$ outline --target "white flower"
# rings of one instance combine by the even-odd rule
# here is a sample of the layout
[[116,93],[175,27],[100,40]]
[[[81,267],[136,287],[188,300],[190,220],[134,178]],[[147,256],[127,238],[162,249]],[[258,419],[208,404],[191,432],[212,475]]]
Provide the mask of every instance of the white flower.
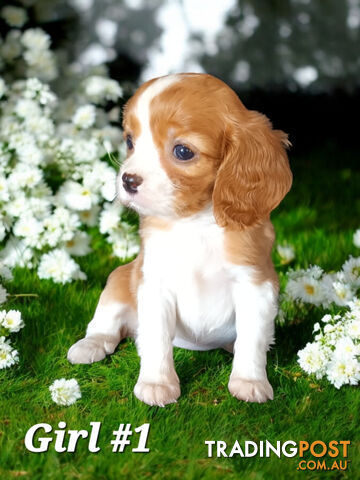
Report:
[[355,345],[353,341],[350,337],[341,337],[336,344],[336,348],[335,348],[333,356],[341,358],[358,356],[360,353],[360,347],[359,345]]
[[45,231],[43,237],[45,243],[52,247],[56,246],[60,241],[60,240],[65,241],[71,240],[74,236],[77,229],[80,225],[79,216],[75,213],[71,212],[67,209],[63,207],[57,207],[53,213],[50,217],[44,219],[43,224]]
[[56,101],[56,96],[50,89],[48,85],[43,83],[37,78],[29,78],[25,84],[24,97],[31,99],[37,99],[41,105],[45,106],[53,106]]
[[321,322],[327,323],[332,320],[332,316],[329,314],[327,314],[323,316],[321,320],[323,321]]
[[74,159],[76,163],[80,163],[84,162],[91,163],[98,159],[101,155],[100,146],[99,142],[94,138],[90,138],[92,139],[86,140],[78,139],[73,146],[74,155]]
[[26,245],[23,241],[18,239],[14,237],[10,237],[3,250],[0,252],[3,263],[7,266],[11,268],[15,267],[15,266],[32,268],[33,250]]
[[350,311],[352,316],[355,317],[360,320],[360,298],[355,298],[349,303]]
[[0,259],[0,277],[5,281],[11,281],[13,280],[13,276],[11,271]]
[[40,117],[41,115],[41,110],[38,104],[38,103],[33,100],[24,98],[20,98],[17,102],[14,108],[14,113],[19,116],[23,118],[32,117],[37,116],[35,117]]
[[329,274],[324,276],[323,281],[323,286],[328,303],[334,303],[340,306],[346,306],[354,297],[354,288],[349,284],[344,281],[344,275],[339,274],[343,272],[339,272],[336,274]]
[[316,342],[312,343],[308,342],[304,349],[303,349],[298,352],[298,362],[301,367],[305,372],[310,374],[314,373],[318,379],[324,375],[329,353],[324,349]]
[[31,29],[28,29],[22,34],[21,41],[24,47],[32,51],[39,50],[47,50],[50,46],[50,36],[46,32],[39,28],[35,28]]
[[360,340],[360,320],[352,320],[346,325],[346,329],[347,333],[350,337],[351,338],[355,340]]
[[4,96],[7,91],[7,88],[4,80],[0,76],[0,99]]
[[111,201],[114,199],[116,192],[116,171],[112,167],[108,166],[105,162],[99,161],[95,161],[92,166],[91,170],[87,169],[84,175],[83,182],[84,186],[97,193],[100,191],[104,199]]
[[41,169],[31,169],[31,165],[37,166],[41,163],[43,159],[43,155],[40,149],[32,141],[32,143],[21,145],[16,148],[20,163],[21,162],[25,162],[21,164],[24,165],[27,163],[29,168],[21,175],[17,175],[17,179],[18,177],[22,183],[22,186],[26,186],[31,188],[41,181],[42,177]]
[[92,102],[100,103],[106,100],[117,101],[122,94],[122,90],[119,84],[114,80],[99,76],[95,76],[89,77],[85,82],[84,89],[85,87],[85,93]]
[[344,306],[348,304],[354,297],[354,292],[353,288],[349,285],[345,284],[341,282],[333,282],[333,287],[335,295],[333,296],[334,300],[334,301],[337,305]]
[[128,243],[126,237],[124,236],[125,237],[121,237],[115,238],[117,239],[112,238],[113,246],[113,251],[116,256],[121,259],[125,260],[128,256],[127,251]]
[[332,361],[329,364],[327,371],[327,378],[335,387],[339,389],[342,385],[346,384],[357,385],[360,379],[360,365],[358,361],[354,358],[349,358],[346,356],[342,358],[340,357],[334,357]]
[[98,199],[97,195],[92,193],[89,189],[79,183],[69,180],[61,186],[58,192],[57,197],[59,202],[71,209],[76,210],[89,210],[92,206],[92,205],[97,203]]
[[54,124],[50,119],[43,116],[41,117],[33,116],[29,116],[25,118],[25,127],[29,133],[31,133],[41,145],[45,142],[49,142],[54,135],[55,131]]
[[14,235],[19,237],[23,237],[24,244],[31,247],[35,247],[39,245],[39,237],[43,230],[43,225],[34,217],[30,215],[23,215],[15,224],[13,230]]
[[7,329],[10,333],[14,333],[19,331],[20,329],[24,327],[24,323],[21,317],[21,312],[16,310],[11,310],[7,312],[4,311],[0,312],[1,313],[5,312],[5,315],[1,315],[0,320],[0,326],[1,326]]
[[8,178],[8,184],[11,189],[15,190],[21,187],[26,187],[31,188],[37,185],[43,178],[43,174],[41,169],[33,165],[29,165],[23,162],[17,164]]
[[94,125],[96,116],[96,109],[93,105],[89,104],[88,105],[84,105],[78,108],[73,116],[72,120],[75,125],[79,128],[84,129],[86,129]]
[[313,330],[313,332],[316,332],[320,330],[320,325],[317,321],[314,325]]
[[116,195],[116,175],[114,175],[106,179],[105,177],[105,182],[101,188],[101,194],[104,199],[110,202],[111,202],[115,199]]
[[90,237],[84,231],[79,231],[75,233],[73,238],[64,243],[64,247],[67,252],[71,255],[78,256],[84,256],[91,252],[90,241]]
[[34,50],[27,50],[24,54],[24,58],[27,63],[29,67],[27,73],[27,77],[36,77],[43,81],[51,81],[56,78],[58,73],[54,57],[51,51],[45,50],[36,49]]
[[7,297],[7,295],[8,295],[6,290],[0,283],[0,304],[4,303],[6,301]]
[[5,42],[1,45],[0,49],[1,55],[6,61],[11,62],[15,59],[20,56],[22,51],[20,41],[20,37],[21,33],[17,30],[10,30],[6,37]]
[[21,192],[19,192],[19,194],[15,199],[10,201],[7,205],[7,213],[13,217],[18,217],[27,210],[27,203],[28,201],[26,196]]
[[18,354],[17,350],[13,349],[10,344],[10,340],[6,340],[4,336],[0,336],[0,369],[8,368],[9,367],[17,363],[18,361]]
[[79,217],[82,223],[83,223],[88,226],[95,226],[98,222],[98,218],[100,210],[100,206],[98,205],[93,205],[91,209],[89,210],[83,210],[78,212]]
[[104,208],[100,215],[100,232],[104,234],[113,232],[119,225],[120,221],[120,217],[124,209],[124,208],[121,204],[113,203],[105,203]]
[[294,279],[290,279],[286,287],[286,292],[295,300],[299,300],[316,305],[319,305],[323,303],[325,299],[324,289],[321,281],[309,275],[304,275]]
[[344,274],[345,279],[349,282],[353,282],[352,283],[357,286],[360,286],[360,257],[355,258],[351,256],[350,256],[348,260],[346,261],[342,267],[342,271]]
[[21,28],[24,25],[28,18],[26,11],[22,8],[17,7],[8,5],[4,7],[1,11],[1,15],[5,20],[8,24],[9,26],[13,27],[17,27]]
[[132,227],[124,222],[121,222],[119,230],[112,232],[108,240],[112,243],[113,251],[115,255],[123,260],[132,257],[138,253],[140,248],[140,243],[138,235],[126,230]]
[[44,198],[40,198],[32,197],[29,200],[28,204],[28,208],[29,214],[33,214],[36,218],[41,219],[47,218],[50,216],[51,208],[51,203],[48,199]]
[[4,176],[0,176],[0,202],[7,202],[9,199],[9,192],[7,182],[5,177]]
[[0,222],[0,241],[1,243],[4,239],[6,235],[6,233],[5,226],[1,223],[1,219]]
[[78,382],[74,379],[67,380],[64,378],[60,378],[62,379],[55,380],[49,388],[51,395],[52,400],[56,403],[63,406],[68,406],[73,404],[81,397],[81,393],[80,388]]
[[[353,236],[353,241],[354,245],[358,248],[360,248],[360,228],[356,230]],[[1,94],[0,96],[1,98]]]
[[294,247],[290,245],[278,245],[277,247],[277,251],[281,259],[281,263],[283,264],[287,264],[291,262],[295,259],[295,254]]
[[55,249],[41,257],[38,269],[38,274],[39,278],[47,279],[51,279],[56,283],[60,283],[64,284],[73,280],[79,279],[80,280],[85,280],[86,276],[80,269],[79,265],[75,262],[65,250]]

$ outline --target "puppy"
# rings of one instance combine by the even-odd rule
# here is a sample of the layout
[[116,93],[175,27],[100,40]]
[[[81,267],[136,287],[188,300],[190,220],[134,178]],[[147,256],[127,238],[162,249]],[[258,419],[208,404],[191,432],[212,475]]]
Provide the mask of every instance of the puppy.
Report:
[[228,386],[230,393],[241,401],[262,402],[273,398],[273,391],[266,374],[266,355],[274,334],[274,321],[277,311],[278,280],[270,257],[275,235],[269,214],[280,202],[291,187],[292,177],[285,149],[289,144],[285,133],[273,129],[266,117],[257,112],[247,110],[234,92],[220,80],[207,74],[175,74],[151,80],[142,85],[125,106],[123,128],[128,152],[117,178],[118,196],[123,204],[139,213],[142,244],[138,257],[130,263],[119,267],[111,273],[84,338],[70,348],[68,358],[71,363],[92,363],[112,354],[123,337],[134,336],[141,361],[140,372],[134,391],[137,398],[150,405],[162,406],[176,401],[180,394],[180,387],[173,360],[173,346],[194,350],[227,349],[235,354]]

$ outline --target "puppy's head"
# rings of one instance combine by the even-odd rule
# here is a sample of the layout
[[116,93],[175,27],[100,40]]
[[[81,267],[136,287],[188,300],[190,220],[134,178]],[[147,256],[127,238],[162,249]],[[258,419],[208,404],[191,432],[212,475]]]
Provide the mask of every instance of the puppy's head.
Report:
[[290,188],[292,179],[285,148],[288,144],[286,135],[282,132],[273,130],[267,118],[256,112],[247,110],[232,90],[217,78],[204,74],[176,74],[152,80],[141,86],[125,107],[123,127],[128,150],[127,158],[121,168],[118,177],[118,191],[121,202],[144,215],[153,215],[171,219],[188,216],[212,206],[217,223],[221,226],[237,229],[257,223],[269,216],[270,212],[278,205]]

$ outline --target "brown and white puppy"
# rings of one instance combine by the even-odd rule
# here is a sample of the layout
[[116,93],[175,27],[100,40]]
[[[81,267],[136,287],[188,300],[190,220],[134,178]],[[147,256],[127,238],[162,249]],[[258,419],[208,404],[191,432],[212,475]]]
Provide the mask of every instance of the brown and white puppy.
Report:
[[269,215],[291,188],[292,177],[285,149],[289,144],[285,133],[273,129],[266,117],[257,112],[247,110],[233,91],[219,79],[205,74],[175,74],[151,80],[142,85],[126,105],[123,126],[129,153],[118,174],[118,195],[122,203],[138,212],[141,220],[141,252],[134,261],[118,268],[111,273],[84,338],[70,348],[68,358],[71,363],[89,363],[101,360],[113,352],[122,338],[134,336],[141,359],[140,374],[134,390],[136,397],[150,405],[162,406],[176,401],[180,394],[179,380],[173,363],[173,346],[196,350],[207,350],[221,347],[234,352],[233,366],[228,386],[232,395],[244,401],[264,402],[273,398],[273,391],[266,374],[266,352],[273,341],[274,321],[277,311],[278,280],[270,256],[275,233]]

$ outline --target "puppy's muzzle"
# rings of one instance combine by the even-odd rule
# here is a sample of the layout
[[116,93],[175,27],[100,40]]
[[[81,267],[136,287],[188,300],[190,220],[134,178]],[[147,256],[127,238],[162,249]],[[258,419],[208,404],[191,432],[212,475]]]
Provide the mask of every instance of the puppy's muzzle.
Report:
[[123,186],[126,191],[131,194],[133,194],[137,193],[138,189],[138,187],[142,184],[143,180],[142,177],[139,176],[135,174],[131,174],[125,173],[122,176]]

